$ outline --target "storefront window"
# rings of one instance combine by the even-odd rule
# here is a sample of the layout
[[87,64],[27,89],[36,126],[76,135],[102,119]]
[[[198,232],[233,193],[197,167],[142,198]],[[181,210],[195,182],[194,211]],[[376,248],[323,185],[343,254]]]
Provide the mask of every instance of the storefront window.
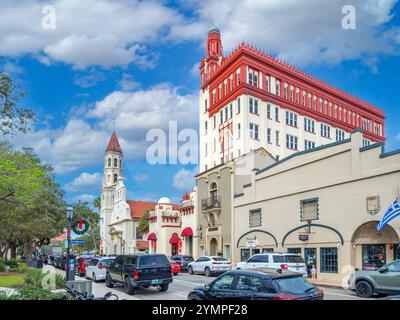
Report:
[[396,260],[400,259],[400,245],[395,245],[394,248],[394,260]]
[[241,259],[242,263],[243,261],[247,261],[250,256],[250,249],[241,249]]
[[274,252],[274,249],[272,248],[263,248],[262,251],[262,253],[269,253]]
[[300,256],[301,252],[301,248],[288,248],[287,251],[288,253],[293,254],[299,254]]
[[320,252],[321,262],[320,268],[321,272],[333,273],[337,273],[338,271],[338,255],[337,248],[320,248]]
[[370,245],[362,245],[362,266],[363,270],[376,270],[386,264],[386,248],[385,244],[374,244]]

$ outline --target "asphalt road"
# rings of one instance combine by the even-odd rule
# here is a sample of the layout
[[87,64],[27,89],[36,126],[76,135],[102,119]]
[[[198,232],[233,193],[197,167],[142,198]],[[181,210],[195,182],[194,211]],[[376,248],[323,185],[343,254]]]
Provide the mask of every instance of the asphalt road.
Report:
[[[92,293],[97,297],[101,296],[110,291],[118,295],[119,299],[134,300],[186,300],[189,291],[194,288],[211,282],[214,278],[210,278],[200,275],[190,275],[186,273],[181,273],[174,277],[173,282],[169,287],[168,292],[159,292],[154,288],[138,288],[133,296],[125,294],[123,287],[107,288],[104,282],[92,283]],[[349,290],[332,288],[328,288],[320,287],[325,291],[324,300],[362,300]],[[50,266],[45,266],[45,269],[55,270]],[[76,280],[85,280],[84,278],[78,277],[76,275]],[[59,273],[65,273],[62,270],[54,269]],[[380,298],[372,298],[371,300],[377,300]]]

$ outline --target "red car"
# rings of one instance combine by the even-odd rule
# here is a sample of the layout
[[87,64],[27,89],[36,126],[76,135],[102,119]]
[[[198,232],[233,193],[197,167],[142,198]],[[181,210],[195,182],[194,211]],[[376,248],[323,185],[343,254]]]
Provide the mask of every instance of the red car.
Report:
[[92,258],[83,258],[81,257],[77,259],[77,263],[75,268],[76,272],[79,276],[83,277],[85,276],[86,266],[88,266]]
[[180,264],[168,257],[168,259],[170,262],[171,266],[171,270],[174,275],[176,275],[181,272]]

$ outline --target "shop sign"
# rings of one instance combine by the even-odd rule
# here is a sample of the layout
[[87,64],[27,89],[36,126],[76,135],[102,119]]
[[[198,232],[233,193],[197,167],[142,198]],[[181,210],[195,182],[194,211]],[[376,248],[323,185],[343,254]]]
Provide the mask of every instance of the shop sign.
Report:
[[299,240],[302,241],[308,241],[309,239],[309,235],[307,234],[299,234]]
[[257,239],[247,239],[246,242],[246,247],[256,247],[258,244],[259,243]]

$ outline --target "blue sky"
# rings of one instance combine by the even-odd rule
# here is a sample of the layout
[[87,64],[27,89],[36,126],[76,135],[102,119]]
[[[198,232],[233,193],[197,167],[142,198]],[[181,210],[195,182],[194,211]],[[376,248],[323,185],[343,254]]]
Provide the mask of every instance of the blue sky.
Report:
[[[209,28],[215,25],[220,27],[225,54],[243,39],[287,61],[305,71],[384,110],[387,117],[386,124],[387,150],[400,148],[400,115],[398,103],[398,83],[396,71],[400,69],[400,5],[397,0],[377,1],[370,0],[321,2],[317,0],[297,1],[254,0],[250,1],[131,1],[91,0],[15,1],[4,0],[0,5],[3,18],[0,22],[0,52],[2,68],[13,76],[28,95],[21,103],[37,112],[38,121],[28,135],[14,137],[15,146],[32,146],[42,159],[55,167],[57,179],[67,192],[67,198],[70,202],[93,199],[100,191],[104,150],[113,129],[117,131],[125,155],[124,172],[129,199],[155,200],[165,195],[177,203],[185,191],[189,191],[195,182],[192,177],[196,170],[196,165],[149,165],[144,157],[148,144],[144,141],[147,131],[154,128],[168,129],[168,121],[177,121],[179,128],[197,128],[197,104],[199,87],[198,64],[204,53],[204,46]],[[349,4],[354,6],[356,15],[356,30],[345,30],[341,27],[342,7]],[[43,6],[49,4],[55,11],[55,29],[42,28]]]

